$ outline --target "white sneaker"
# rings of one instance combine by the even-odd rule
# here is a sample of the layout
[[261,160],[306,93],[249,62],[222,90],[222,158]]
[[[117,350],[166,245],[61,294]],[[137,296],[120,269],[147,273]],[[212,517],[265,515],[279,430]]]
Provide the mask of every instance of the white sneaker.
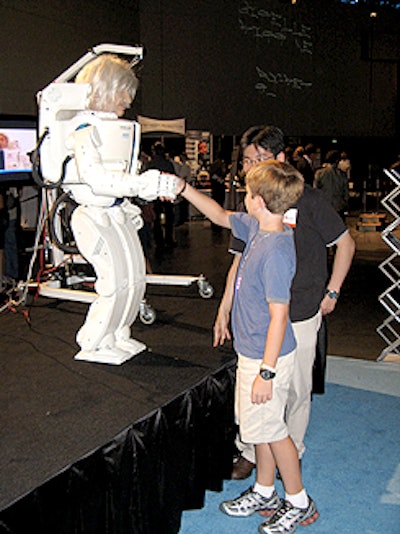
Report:
[[256,492],[251,487],[235,499],[222,502],[219,507],[221,511],[231,516],[238,517],[247,517],[251,515],[255,512],[270,510],[272,513],[279,508],[282,504],[281,500],[275,490],[269,499]]
[[266,520],[259,526],[258,530],[260,534],[290,534],[294,533],[298,525],[302,523],[316,514],[317,514],[316,520],[319,515],[314,501],[308,495],[309,501],[308,507],[304,509],[292,506],[290,502],[284,501],[281,506],[271,517]]

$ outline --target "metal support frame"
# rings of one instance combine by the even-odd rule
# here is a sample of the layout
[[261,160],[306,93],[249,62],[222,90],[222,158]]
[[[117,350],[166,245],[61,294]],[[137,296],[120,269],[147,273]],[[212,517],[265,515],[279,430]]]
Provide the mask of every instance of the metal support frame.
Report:
[[377,360],[383,360],[388,354],[393,353],[400,354],[400,266],[399,262],[400,250],[400,238],[394,233],[400,224],[400,174],[395,170],[386,170],[385,168],[384,172],[394,183],[395,187],[382,201],[382,205],[393,215],[394,219],[382,232],[382,238],[385,242],[393,251],[391,255],[379,265],[379,268],[392,284],[377,298],[387,311],[389,315],[377,329],[377,333],[382,337],[388,346],[381,353]]

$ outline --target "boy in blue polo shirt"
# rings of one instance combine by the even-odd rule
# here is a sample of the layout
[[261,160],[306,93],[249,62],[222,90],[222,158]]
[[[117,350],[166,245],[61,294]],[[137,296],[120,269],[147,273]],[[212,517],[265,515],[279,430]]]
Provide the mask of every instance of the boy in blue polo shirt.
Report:
[[[226,514],[237,517],[246,517],[257,511],[267,518],[259,527],[260,534],[293,533],[299,524],[306,525],[315,521],[318,516],[316,506],[303,487],[297,451],[288,433],[284,415],[290,381],[294,363],[296,343],[289,317],[290,289],[296,266],[294,241],[292,230],[283,224],[283,214],[294,205],[303,192],[303,176],[290,165],[270,159],[255,165],[246,175],[246,193],[245,202],[247,213],[235,213],[224,209],[211,199],[187,184],[181,183],[181,194],[215,224],[232,229],[233,235],[246,243],[236,279],[232,321],[234,348],[238,355],[238,364],[236,380],[236,409],[242,442],[255,444],[257,473],[255,485],[235,499],[222,502],[219,508]],[[275,491],[274,482],[276,465],[280,471],[285,491],[285,499],[281,500]]]

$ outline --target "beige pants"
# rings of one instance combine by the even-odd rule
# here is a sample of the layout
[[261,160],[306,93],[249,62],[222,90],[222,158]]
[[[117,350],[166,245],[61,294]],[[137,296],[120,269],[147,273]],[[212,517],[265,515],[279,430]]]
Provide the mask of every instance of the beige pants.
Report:
[[[301,459],[305,451],[304,438],[309,422],[311,403],[312,379],[312,372],[316,351],[317,334],[321,324],[321,315],[319,311],[315,316],[307,320],[292,323],[297,345],[292,379],[290,385],[286,411],[286,421],[289,433],[294,442],[299,454]],[[246,459],[255,463],[255,451],[252,445],[241,442],[239,436],[236,442],[237,448]]]
[[259,373],[260,367],[260,359],[253,359],[238,355],[238,366],[236,380],[236,392],[235,396],[236,412],[239,424],[241,440],[246,443],[254,444],[275,442],[285,439],[288,435],[287,425],[285,421],[285,409],[287,402],[290,382],[293,371],[295,351],[279,358],[276,367],[276,376],[272,381],[272,399],[266,403],[256,404],[251,401],[252,388],[255,379]]

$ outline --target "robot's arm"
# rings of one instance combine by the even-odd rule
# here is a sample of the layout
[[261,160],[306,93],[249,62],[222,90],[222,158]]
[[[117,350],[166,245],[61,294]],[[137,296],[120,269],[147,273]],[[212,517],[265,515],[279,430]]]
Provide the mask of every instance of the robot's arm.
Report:
[[176,196],[177,178],[169,174],[164,174],[157,170],[149,170],[141,174],[132,174],[121,171],[110,170],[104,167],[99,150],[101,140],[96,127],[91,124],[73,132],[67,140],[67,147],[74,155],[76,165],[80,182],[89,186],[93,194],[114,197],[132,197],[137,196],[148,201],[161,197],[173,200]]

